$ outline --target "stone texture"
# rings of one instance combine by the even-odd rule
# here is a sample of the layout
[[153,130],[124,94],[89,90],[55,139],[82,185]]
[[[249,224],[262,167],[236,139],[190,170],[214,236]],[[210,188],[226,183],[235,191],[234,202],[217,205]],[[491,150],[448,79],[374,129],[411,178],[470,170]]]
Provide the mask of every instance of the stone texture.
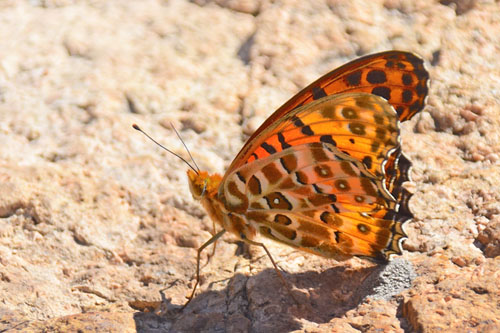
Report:
[[494,332],[498,331],[499,326],[498,307],[500,296],[498,281],[500,277],[500,257],[457,269],[457,265],[450,261],[447,256],[432,258],[420,258],[416,260],[424,259],[419,268],[418,277],[414,282],[414,286],[405,297],[403,308],[403,315],[415,330],[427,332],[446,331],[463,331]]
[[[223,332],[360,332],[432,332],[441,331],[500,332],[500,235],[500,166],[500,5],[494,1],[325,0],[241,1],[204,0],[18,1],[9,0],[0,2],[0,256],[0,331]],[[341,264],[268,242],[268,246],[290,284],[298,306],[279,280],[264,252],[223,236],[209,262],[210,249],[202,254],[202,283],[194,300],[182,313],[175,313],[193,287],[197,248],[211,237],[212,223],[190,195],[185,174],[188,167],[135,132],[130,125],[135,122],[176,153],[187,156],[171,125],[177,128],[201,168],[222,174],[246,139],[270,113],[313,79],[357,56],[389,49],[412,50],[426,59],[432,82],[427,108],[402,128],[403,149],[414,163],[411,208],[416,218],[408,225],[404,256],[384,267],[355,258]]]

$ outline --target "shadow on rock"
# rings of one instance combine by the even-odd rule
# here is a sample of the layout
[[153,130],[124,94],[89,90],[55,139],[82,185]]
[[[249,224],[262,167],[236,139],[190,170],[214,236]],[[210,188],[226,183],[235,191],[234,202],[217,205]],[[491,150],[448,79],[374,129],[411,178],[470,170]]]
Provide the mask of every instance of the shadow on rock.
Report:
[[[397,288],[386,292],[381,296],[379,289],[387,283],[392,284],[383,277],[393,264],[354,269],[345,265],[333,267],[322,272],[311,271],[291,274],[284,272],[285,277],[292,287],[293,298],[273,269],[266,269],[255,275],[249,277],[238,273],[228,280],[212,282],[210,288],[221,283],[225,286],[218,290],[213,289],[199,293],[184,311],[175,313],[175,309],[163,316],[141,313],[137,313],[136,320],[138,330],[149,331],[153,326],[158,325],[175,332],[207,331],[245,332],[249,331],[266,332],[286,332],[301,329],[301,319],[320,324],[329,322],[334,318],[342,317],[346,312],[358,306],[366,297],[390,297],[392,292],[401,292]],[[411,274],[400,268],[399,280],[406,280],[411,283]],[[395,267],[403,267],[409,262],[402,260]],[[169,309],[177,307],[169,303],[163,305]]]

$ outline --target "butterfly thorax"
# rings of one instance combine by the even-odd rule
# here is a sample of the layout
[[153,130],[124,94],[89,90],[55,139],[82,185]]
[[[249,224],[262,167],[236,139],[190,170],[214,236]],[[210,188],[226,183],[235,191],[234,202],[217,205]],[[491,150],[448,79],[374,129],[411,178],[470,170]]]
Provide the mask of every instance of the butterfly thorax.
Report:
[[226,199],[220,198],[219,189],[222,178],[220,174],[213,174],[211,175],[204,171],[196,173],[191,170],[187,170],[188,178],[191,192],[194,199],[199,200],[212,220],[227,231],[232,233],[241,238],[253,239],[256,232],[254,228],[245,222],[245,218],[241,215],[233,211],[229,211],[224,203]]

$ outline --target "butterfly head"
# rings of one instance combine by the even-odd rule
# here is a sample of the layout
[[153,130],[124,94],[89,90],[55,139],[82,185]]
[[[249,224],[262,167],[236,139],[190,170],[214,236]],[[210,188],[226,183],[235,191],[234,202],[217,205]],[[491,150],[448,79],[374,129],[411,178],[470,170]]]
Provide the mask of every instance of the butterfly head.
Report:
[[216,194],[218,190],[219,185],[222,179],[222,177],[218,174],[209,175],[206,171],[201,171],[197,173],[192,170],[188,170],[187,173],[189,182],[190,190],[194,199],[199,200],[206,196],[210,197]]

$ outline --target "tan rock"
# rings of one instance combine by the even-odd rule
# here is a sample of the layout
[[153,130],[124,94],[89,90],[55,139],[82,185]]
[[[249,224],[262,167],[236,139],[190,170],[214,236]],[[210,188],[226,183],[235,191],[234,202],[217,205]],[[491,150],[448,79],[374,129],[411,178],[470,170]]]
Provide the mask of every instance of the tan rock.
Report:
[[[221,0],[41,1],[1,1],[0,6],[0,279],[0,331],[212,332],[271,332],[284,331],[325,332],[500,331],[499,289],[500,143],[500,8],[495,1],[324,0],[242,1]],[[223,173],[246,139],[278,107],[310,81],[358,56],[388,49],[403,49],[418,53],[426,59],[432,82],[427,108],[414,119],[402,125],[403,150],[413,163],[410,206],[416,218],[408,225],[404,256],[384,267],[357,258],[339,263],[266,242],[300,304],[296,304],[277,276],[264,252],[224,235],[212,256],[212,246],[202,253],[201,285],[191,304],[181,314],[176,312],[194,285],[197,248],[211,237],[212,223],[188,192],[185,164],[136,133],[130,124],[137,123],[175,153],[189,157],[170,124],[176,127],[201,169]]]
[[482,264],[463,268],[457,268],[441,258],[428,258],[417,266],[417,274],[422,274],[414,281],[414,285],[405,298],[403,309],[403,316],[415,330],[427,332],[444,331],[466,331],[489,332],[497,331],[500,326],[500,321],[495,306],[498,302],[500,294],[499,284],[497,283],[500,271],[500,262],[498,258],[486,261]]

